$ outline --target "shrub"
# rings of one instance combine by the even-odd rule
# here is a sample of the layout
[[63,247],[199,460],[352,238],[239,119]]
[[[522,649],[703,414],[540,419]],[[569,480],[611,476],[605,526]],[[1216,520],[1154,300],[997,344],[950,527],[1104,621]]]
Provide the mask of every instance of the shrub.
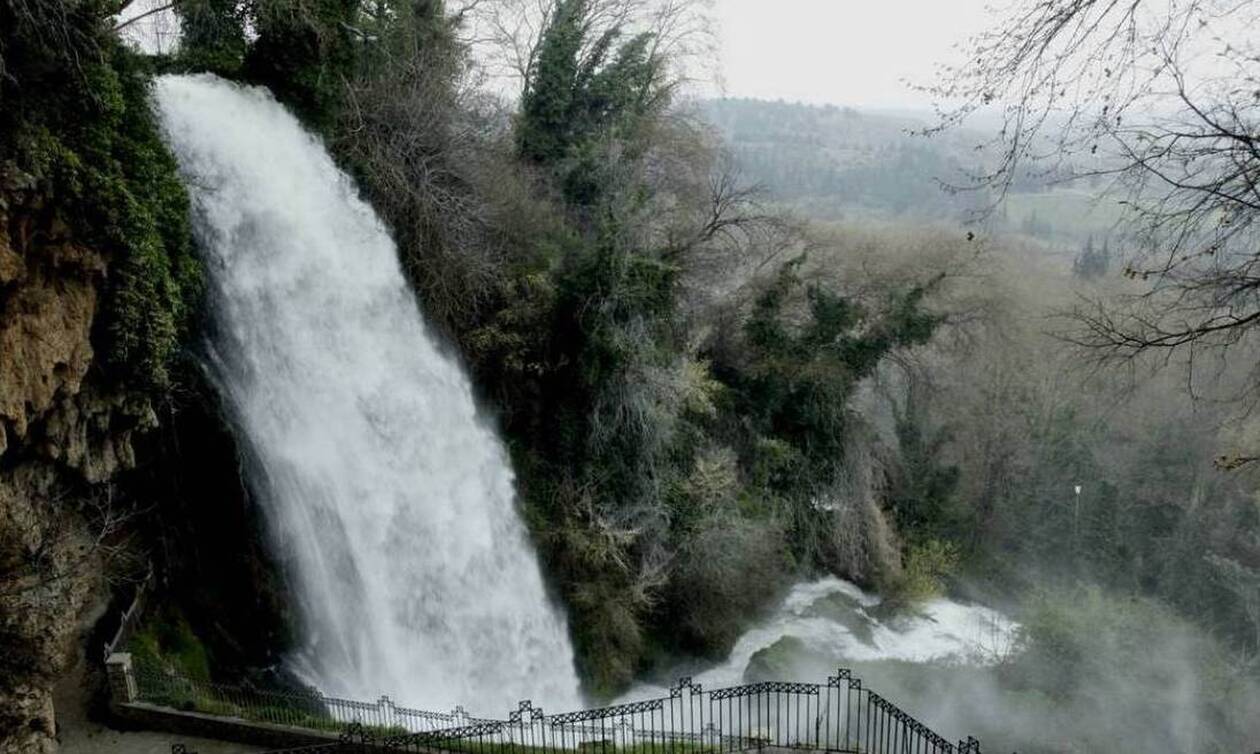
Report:
[[918,544],[913,544],[908,548],[900,580],[894,588],[894,596],[899,600],[910,603],[922,601],[942,596],[945,591],[947,580],[957,572],[960,562],[959,550],[955,544],[938,540],[928,540]]
[[211,680],[209,652],[196,635],[185,617],[178,609],[167,605],[149,617],[128,641],[128,649],[134,656],[136,665],[152,671],[171,673],[190,680],[204,682]]

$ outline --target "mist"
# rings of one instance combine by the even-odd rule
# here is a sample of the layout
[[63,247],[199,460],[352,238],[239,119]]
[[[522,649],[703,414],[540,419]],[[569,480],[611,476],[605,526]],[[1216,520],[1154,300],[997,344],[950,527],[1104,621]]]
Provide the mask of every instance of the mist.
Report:
[[[742,671],[704,671],[727,682],[821,678],[842,666],[945,737],[976,736],[993,752],[1225,752],[1245,750],[1260,739],[1260,684],[1256,676],[1255,590],[1233,558],[1255,546],[1260,507],[1254,475],[1222,471],[1219,456],[1257,431],[1248,410],[1255,351],[1248,344],[1191,359],[1140,357],[1113,362],[1078,341],[1074,306],[1131,295],[1133,283],[1081,270],[1085,245],[1072,229],[1049,229],[1049,239],[999,227],[982,238],[934,217],[931,206],[879,220],[868,205],[847,207],[863,219],[815,223],[802,275],[844,288],[860,300],[877,301],[891,286],[934,280],[927,302],[944,322],[933,343],[905,350],[883,366],[856,404],[855,417],[869,431],[867,452],[890,467],[887,496],[910,510],[894,508],[900,534],[911,540],[903,574],[928,583],[917,597],[995,608],[1010,624],[965,630],[932,616],[914,597],[878,586],[886,576],[868,574],[863,583],[883,592],[868,602],[845,601],[827,630],[768,621]],[[963,557],[917,568],[914,549],[932,541],[954,542]],[[934,647],[964,633],[967,641],[944,655]],[[912,649],[926,622],[934,639]],[[819,630],[843,639],[822,640]]]

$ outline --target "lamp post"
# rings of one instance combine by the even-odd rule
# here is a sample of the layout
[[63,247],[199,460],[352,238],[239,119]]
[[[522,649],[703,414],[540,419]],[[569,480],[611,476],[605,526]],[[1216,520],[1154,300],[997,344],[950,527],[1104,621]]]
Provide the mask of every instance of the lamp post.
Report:
[[1079,530],[1079,522],[1080,498],[1082,487],[1079,483],[1074,486],[1075,499],[1074,499],[1073,533],[1074,543],[1074,550],[1078,550]]

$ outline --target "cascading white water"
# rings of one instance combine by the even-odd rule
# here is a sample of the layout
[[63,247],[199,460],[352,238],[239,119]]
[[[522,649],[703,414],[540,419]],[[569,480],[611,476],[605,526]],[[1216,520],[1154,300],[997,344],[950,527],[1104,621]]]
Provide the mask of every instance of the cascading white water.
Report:
[[513,478],[503,446],[478,415],[469,380],[424,324],[387,232],[318,142],[264,90],[241,87],[210,76],[159,78],[155,93],[162,121],[192,194],[195,226],[208,271],[215,326],[209,367],[258,466],[254,479],[296,592],[307,641],[292,659],[295,671],[327,692],[372,700],[383,692],[410,706],[442,710],[461,704],[474,712],[500,715],[526,697],[560,710],[578,702],[578,686],[564,621],[548,603],[542,577],[514,503]]
[[[931,599],[912,611],[889,616],[881,615],[881,600],[850,583],[834,577],[797,584],[774,613],[742,635],[725,661],[693,675],[693,680],[708,689],[748,683],[757,672],[758,658],[773,657],[768,666],[778,672],[773,680],[821,681],[839,667],[889,660],[922,663],[948,661],[980,666],[998,660],[1012,651],[1017,625],[1001,614],[983,606],[962,604],[946,598]],[[632,690],[622,701],[654,697],[667,693],[660,685],[642,685]]]
[[1008,652],[1017,625],[998,612],[983,606],[962,604],[943,597],[931,599],[910,612],[887,616],[881,615],[882,599],[866,593],[852,583],[831,577],[796,585],[779,609],[766,621],[743,634],[726,662],[701,677],[705,682],[722,684],[743,676],[757,652],[768,649],[786,637],[798,640],[801,648],[817,656],[831,657],[841,662],[863,662],[894,660],[921,663],[948,660],[980,665]]

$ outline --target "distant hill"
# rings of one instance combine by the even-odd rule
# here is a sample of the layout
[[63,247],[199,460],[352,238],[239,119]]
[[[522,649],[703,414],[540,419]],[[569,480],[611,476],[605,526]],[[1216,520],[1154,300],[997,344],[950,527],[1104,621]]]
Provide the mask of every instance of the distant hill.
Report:
[[906,214],[936,218],[954,218],[988,199],[971,193],[953,194],[942,189],[940,181],[959,183],[978,166],[976,146],[982,139],[975,133],[959,132],[928,138],[910,133],[926,126],[926,120],[898,114],[868,113],[845,107],[808,105],[747,99],[717,99],[701,103],[705,115],[722,132],[746,178],[760,184],[780,199],[826,218],[865,213],[896,216]]
[[[981,170],[986,136],[977,130],[959,130],[929,137],[918,135],[931,121],[931,113],[908,111],[860,111],[850,107],[805,105],[780,101],[730,98],[703,101],[700,106],[707,119],[719,129],[747,180],[762,186],[780,201],[820,220],[886,219],[972,220],[979,208],[992,208],[993,195],[986,191],[949,192],[941,184],[966,185],[967,176]],[[1049,180],[1044,172],[1030,169],[1012,186],[1005,200],[985,222],[987,230],[1013,233],[1074,248],[1093,238],[1100,241],[1110,236],[1121,214],[1117,199],[1098,198],[1099,182],[1079,181],[1072,184]]]

